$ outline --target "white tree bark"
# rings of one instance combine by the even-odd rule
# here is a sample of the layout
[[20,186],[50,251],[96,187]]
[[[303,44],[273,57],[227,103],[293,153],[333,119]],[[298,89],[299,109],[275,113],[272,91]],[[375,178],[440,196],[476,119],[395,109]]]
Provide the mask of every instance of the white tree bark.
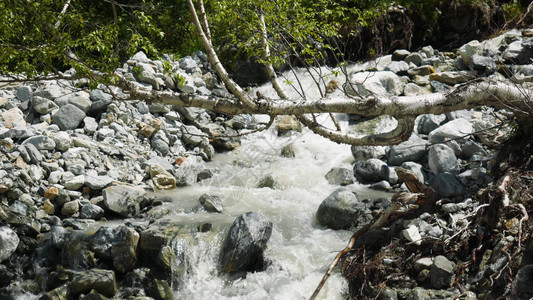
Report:
[[[485,105],[509,109],[518,114],[528,116],[533,112],[532,89],[507,82],[484,80],[476,80],[457,87],[446,93],[437,93],[417,96],[379,97],[332,99],[324,98],[314,101],[299,99],[289,99],[279,84],[272,65],[267,64],[267,72],[280,99],[254,99],[232,80],[220,61],[213,47],[202,1],[199,1],[201,16],[200,21],[192,0],[187,0],[194,24],[211,64],[221,79],[236,98],[224,98],[187,94],[170,91],[147,91],[138,89],[136,85],[119,76],[119,86],[131,93],[129,98],[186,107],[198,107],[231,115],[238,114],[265,114],[270,116],[283,115],[295,115],[306,126],[316,133],[337,142],[355,145],[384,145],[397,144],[409,138],[412,133],[416,116],[423,114],[441,114],[457,110],[474,108]],[[369,117],[384,115],[392,116],[398,120],[398,126],[390,132],[380,134],[357,136],[329,130],[304,115],[315,113],[343,113],[356,114]],[[269,53],[268,38],[263,15],[259,15],[261,25],[262,40],[265,61],[268,61]]]

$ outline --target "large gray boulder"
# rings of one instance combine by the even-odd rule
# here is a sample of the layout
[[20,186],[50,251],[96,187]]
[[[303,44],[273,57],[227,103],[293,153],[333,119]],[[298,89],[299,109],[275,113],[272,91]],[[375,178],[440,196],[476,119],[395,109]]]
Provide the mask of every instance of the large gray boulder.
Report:
[[263,250],[265,249],[272,232],[272,222],[260,213],[253,212],[249,212],[236,218],[232,225],[224,242],[221,253],[220,260],[221,269],[225,272],[230,273],[245,271],[260,271],[264,266]]
[[443,144],[437,144],[429,147],[428,158],[428,164],[431,171],[435,174],[446,172],[454,174],[459,174],[460,168],[457,158],[454,153],[453,149]]
[[388,177],[388,171],[387,164],[379,159],[372,158],[365,161],[359,161],[354,164],[354,174],[356,179],[360,182],[365,184],[368,183],[374,183],[382,180],[386,180]]
[[132,217],[136,216],[139,212],[140,207],[140,203],[144,198],[146,191],[140,187],[121,185],[111,186],[104,189],[102,193],[104,201],[103,202],[106,208],[113,212],[118,214],[124,217]]
[[358,217],[365,209],[364,204],[358,200],[354,193],[352,193],[350,189],[343,187],[335,191],[322,201],[316,213],[316,217],[319,223],[322,225],[335,230],[349,228],[356,225],[358,221]]
[[2,226],[0,229],[0,263],[11,257],[17,248],[20,240],[16,233],[13,230],[6,226]]
[[466,192],[464,187],[455,176],[449,173],[439,173],[432,178],[429,182],[429,185],[439,194],[441,198],[446,198],[463,195]]
[[427,141],[421,138],[417,135],[413,133],[408,140],[398,145],[391,146],[387,154],[388,160],[387,160],[389,165],[400,165],[407,161],[417,161],[423,157],[425,153]]
[[58,109],[55,114],[52,115],[52,119],[53,123],[57,124],[62,130],[71,130],[77,128],[78,126],[83,120],[86,116],[85,112],[76,106],[72,104],[66,104]]
[[453,139],[460,139],[464,138],[473,133],[473,125],[467,120],[462,118],[458,118],[447,123],[430,132],[428,136],[428,141],[433,144],[447,141]]

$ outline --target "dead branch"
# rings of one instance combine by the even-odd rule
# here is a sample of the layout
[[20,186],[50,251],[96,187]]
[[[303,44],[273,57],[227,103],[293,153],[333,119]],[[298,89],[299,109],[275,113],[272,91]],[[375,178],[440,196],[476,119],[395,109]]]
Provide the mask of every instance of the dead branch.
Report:
[[[427,210],[427,208],[435,204],[436,194],[434,190],[419,182],[413,172],[402,168],[395,168],[400,180],[404,181],[411,193],[400,192],[394,195],[391,200],[391,205],[379,214],[374,217],[371,222],[364,227],[353,234],[349,241],[348,246],[338,253],[319,284],[310,298],[310,300],[315,300],[320,291],[343,256],[350,252],[358,238],[371,230],[381,228],[400,218],[407,217],[412,218],[421,214]],[[420,205],[417,209],[413,210],[405,210],[405,208],[412,204]]]

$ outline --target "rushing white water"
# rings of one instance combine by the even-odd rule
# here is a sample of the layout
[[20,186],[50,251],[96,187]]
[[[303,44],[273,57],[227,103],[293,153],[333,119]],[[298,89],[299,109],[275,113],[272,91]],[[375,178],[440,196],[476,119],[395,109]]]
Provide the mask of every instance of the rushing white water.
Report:
[[[175,200],[167,204],[175,209],[175,216],[183,220],[207,222],[212,223],[214,232],[218,232],[215,237],[198,235],[197,243],[188,247],[185,261],[188,267],[188,273],[180,278],[175,291],[177,299],[308,299],[337,253],[345,247],[352,233],[348,231],[333,231],[317,224],[315,213],[322,200],[339,187],[328,184],[325,176],[332,167],[350,167],[353,160],[349,146],[337,144],[310,132],[295,133],[289,137],[278,137],[273,127],[267,131],[244,137],[241,146],[232,152],[215,155],[209,167],[217,171],[214,177],[190,187],[177,189],[164,194]],[[264,255],[271,263],[266,271],[247,274],[244,278],[232,278],[218,273],[217,264],[222,241],[235,217],[250,211],[261,212],[273,222],[273,231]],[[337,271],[330,278],[320,293],[320,299],[342,299],[346,292],[347,284]],[[202,212],[191,212],[190,208],[198,205],[198,198],[205,193],[217,195],[222,199],[225,211],[221,214]],[[311,77],[300,72],[299,77],[309,100],[320,98]],[[276,189],[257,188],[257,183],[267,175],[272,175],[276,183]],[[281,148],[291,143],[296,150],[296,158],[285,158],[280,155]],[[361,197],[376,196],[376,192],[367,190],[361,185],[355,184],[350,186]],[[258,88],[265,96],[274,98],[273,91],[268,85]],[[339,119],[344,128],[348,124],[340,114]],[[327,116],[323,115],[320,120],[327,122]],[[293,74],[285,74],[290,81]]]
[[[177,189],[167,194],[174,200],[169,206],[175,206],[179,218],[212,223],[214,231],[220,231],[215,239],[207,238],[203,241],[200,233],[198,244],[189,246],[187,257],[189,273],[181,278],[179,288],[175,291],[177,299],[306,299],[310,296],[337,252],[345,247],[351,235],[350,231],[333,231],[317,224],[315,213],[322,200],[339,187],[328,184],[324,176],[331,168],[342,166],[351,167],[352,158],[349,146],[336,144],[309,132],[305,132],[287,137],[277,137],[272,130],[244,138],[241,147],[229,153],[215,155],[209,166],[217,170],[215,177],[190,187]],[[272,262],[265,272],[250,273],[244,278],[234,279],[218,274],[217,265],[220,248],[228,228],[236,217],[249,211],[261,212],[273,222],[273,232],[265,253],[266,258]],[[191,213],[187,208],[197,205],[199,196],[205,193],[217,195],[222,199],[225,211],[221,214],[202,212]],[[346,289],[346,283],[339,273],[334,273],[321,292],[320,299],[341,299]],[[262,177],[272,174],[277,184],[277,189],[255,188]],[[290,143],[296,148],[296,158],[280,157],[280,148]],[[364,187],[355,184],[351,186],[361,197],[366,197]]]

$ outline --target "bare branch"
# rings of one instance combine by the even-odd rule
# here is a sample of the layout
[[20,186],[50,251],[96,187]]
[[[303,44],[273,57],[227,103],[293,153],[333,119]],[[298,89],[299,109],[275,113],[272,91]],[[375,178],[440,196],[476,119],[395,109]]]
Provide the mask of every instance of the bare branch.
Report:
[[[194,5],[191,0],[186,0],[189,7],[189,10],[193,18],[193,22],[197,31],[199,37],[207,53],[208,58],[211,64],[215,69],[217,73],[221,79],[226,85],[231,92],[236,96],[248,107],[254,109],[257,107],[252,98],[248,94],[243,91],[241,87],[232,80],[220,61],[211,43],[203,29],[195,9]],[[199,3],[203,6],[203,1]]]

